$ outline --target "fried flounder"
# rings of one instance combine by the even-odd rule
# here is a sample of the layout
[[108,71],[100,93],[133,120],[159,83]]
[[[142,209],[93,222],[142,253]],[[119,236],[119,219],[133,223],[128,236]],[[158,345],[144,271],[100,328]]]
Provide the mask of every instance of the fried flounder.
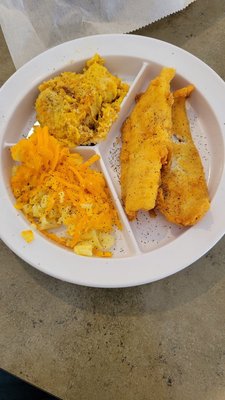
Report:
[[210,205],[209,197],[202,164],[201,160],[192,138],[186,111],[185,103],[186,99],[195,88],[191,85],[179,90],[174,93],[174,103],[172,107],[172,115],[173,127],[171,136],[172,152],[171,162],[164,166],[161,173],[161,185],[159,189],[157,201],[157,207],[164,216],[171,222],[185,226],[192,225],[199,221],[207,211]]
[[169,139],[172,127],[171,107],[173,100],[170,90],[170,82],[175,74],[175,70],[171,68],[163,68],[159,76],[154,79],[150,84],[145,93],[140,96],[133,110],[122,126],[121,174],[121,179],[122,199],[129,219],[135,218],[137,211],[141,209],[146,210],[154,209],[160,182],[161,171],[162,165],[167,162],[170,146],[170,141]]
[[117,117],[121,103],[128,90],[128,85],[115,76],[111,74],[104,65],[104,60],[98,55],[96,55],[88,61],[82,73],[68,72],[63,72],[62,74],[42,83],[39,87],[40,93],[36,101],[36,107],[37,119],[41,126],[48,126],[49,133],[66,145],[73,146],[84,144],[97,143],[106,137],[112,124]]

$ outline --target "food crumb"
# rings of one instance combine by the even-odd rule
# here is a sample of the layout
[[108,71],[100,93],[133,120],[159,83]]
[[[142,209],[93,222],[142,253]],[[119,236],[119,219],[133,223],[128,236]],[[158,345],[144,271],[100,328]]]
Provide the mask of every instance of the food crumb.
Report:
[[31,243],[34,239],[34,234],[32,230],[25,230],[21,232],[21,235],[24,240],[28,243]]

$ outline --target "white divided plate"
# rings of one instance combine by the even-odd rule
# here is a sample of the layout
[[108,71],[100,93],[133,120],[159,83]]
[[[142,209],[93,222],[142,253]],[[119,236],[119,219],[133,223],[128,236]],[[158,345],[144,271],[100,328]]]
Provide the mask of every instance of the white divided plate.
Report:
[[[204,63],[186,51],[167,43],[155,39],[132,35],[116,35],[98,35],[79,39],[65,43],[49,50],[36,57],[21,68],[5,83],[0,92],[0,148],[1,154],[0,187],[1,210],[0,219],[0,234],[3,241],[20,257],[36,268],[50,275],[66,281],[88,286],[103,287],[120,287],[133,286],[157,280],[170,275],[186,267],[198,259],[216,243],[225,232],[225,222],[223,210],[225,202],[224,146],[225,128],[225,85],[221,78]],[[97,152],[101,157],[99,167],[103,172],[107,181],[123,224],[123,232],[118,232],[114,254],[111,259],[82,257],[49,241],[39,233],[35,231],[35,240],[29,245],[21,237],[21,231],[29,228],[29,223],[14,207],[14,200],[9,184],[12,162],[10,155],[10,146],[26,135],[35,121],[34,103],[38,93],[38,85],[43,81],[63,71],[81,71],[86,60],[92,57],[96,52],[105,58],[108,69],[130,84],[130,90],[123,102],[118,120],[114,124],[106,140],[100,144],[93,147],[79,147],[78,150],[85,158]],[[139,213],[137,221],[130,223],[127,219],[120,201],[119,164],[120,138],[120,126],[133,107],[135,95],[146,88],[150,80],[158,74],[162,66],[174,67],[177,73],[172,86],[173,90],[189,83],[194,84],[196,88],[187,105],[193,137],[201,156],[208,184],[211,202],[211,209],[197,225],[187,229],[181,228],[169,223],[160,215],[151,219],[148,214],[143,212]]]

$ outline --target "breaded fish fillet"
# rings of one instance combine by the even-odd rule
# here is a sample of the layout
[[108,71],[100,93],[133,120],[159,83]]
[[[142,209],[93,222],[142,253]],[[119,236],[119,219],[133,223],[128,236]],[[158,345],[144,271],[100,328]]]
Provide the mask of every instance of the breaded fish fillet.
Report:
[[210,205],[208,191],[201,160],[192,138],[186,111],[185,103],[186,99],[195,88],[191,85],[179,90],[174,93],[174,103],[172,109],[172,114],[173,128],[171,137],[172,151],[172,156],[169,164],[162,169],[161,180],[157,201],[157,207],[166,218],[171,222],[185,226],[192,225],[199,221],[207,211]]
[[157,196],[160,179],[162,165],[167,162],[170,144],[169,138],[172,127],[172,122],[171,109],[173,98],[170,92],[170,82],[175,74],[175,70],[171,68],[163,68],[159,76],[154,79],[150,84],[145,93],[138,97],[138,101],[130,115],[123,124],[122,129],[121,171],[121,179],[122,199],[129,219],[135,218],[137,211],[141,209],[146,210],[154,209]]
[[128,90],[128,85],[124,83],[117,77],[111,74],[104,65],[104,60],[98,55],[87,61],[83,73],[65,72],[43,83],[39,87],[40,93],[36,101],[36,107],[37,119],[41,126],[48,126],[49,133],[65,144],[71,146],[83,144],[97,143],[106,137],[112,124],[117,117],[121,103]]

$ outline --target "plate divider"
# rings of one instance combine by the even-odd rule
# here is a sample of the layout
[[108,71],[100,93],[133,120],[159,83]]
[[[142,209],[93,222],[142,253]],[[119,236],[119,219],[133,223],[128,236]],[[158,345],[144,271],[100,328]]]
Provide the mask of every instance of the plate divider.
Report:
[[100,157],[99,163],[104,176],[111,193],[114,202],[120,217],[123,227],[125,231],[125,238],[131,250],[136,254],[142,254],[142,252],[139,247],[129,222],[117,193],[111,178],[110,174],[109,174],[102,157],[101,151],[98,146],[95,150],[97,155],[98,153]]
[[113,124],[108,134],[107,139],[107,144],[105,140],[98,145],[100,149],[106,148],[107,146],[108,148],[112,141],[114,137],[116,132],[120,131],[122,123],[123,123],[129,112],[131,105],[135,100],[135,97],[141,88],[143,84],[145,73],[151,64],[147,62],[143,62],[142,66],[139,71],[134,80],[130,86],[130,88],[127,94],[123,100],[121,104],[119,114],[117,119]]

